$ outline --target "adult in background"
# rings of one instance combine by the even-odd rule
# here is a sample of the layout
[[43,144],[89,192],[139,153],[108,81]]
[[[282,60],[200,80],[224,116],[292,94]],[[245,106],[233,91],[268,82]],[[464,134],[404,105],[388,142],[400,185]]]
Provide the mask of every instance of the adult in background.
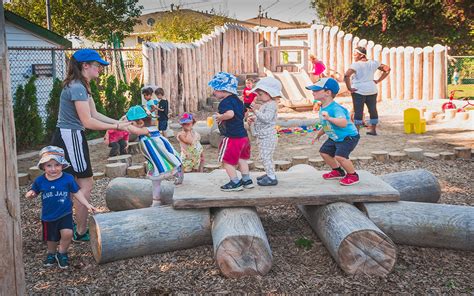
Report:
[[[377,61],[373,60],[368,60],[366,56],[366,49],[363,47],[357,47],[354,51],[353,55],[355,62],[350,65],[344,76],[344,80],[349,91],[351,92],[354,112],[354,122],[358,130],[362,124],[363,126],[363,118],[364,104],[367,105],[370,117],[369,128],[366,134],[375,136],[377,135],[376,126],[378,123],[378,115],[376,106],[377,102],[377,88],[376,84],[380,83],[384,79],[389,75],[390,69],[387,65],[381,64]],[[374,75],[377,69],[383,72],[379,79],[374,80]]]
[[[98,78],[99,74],[100,68],[109,64],[101,58],[97,52],[91,49],[81,49],[74,53],[69,62],[66,78],[63,82],[63,89],[60,96],[60,102],[58,118],[55,133],[53,134],[52,145],[60,147],[65,151],[65,158],[72,165],[64,171],[71,174],[75,177],[77,182],[87,201],[90,200],[91,192],[93,185],[93,174],[90,159],[88,145],[84,132],[85,128],[92,130],[102,130],[115,129],[124,130],[131,123],[125,122],[120,122],[97,112],[91,93],[90,84],[90,80]],[[76,216],[76,227],[72,238],[77,241],[89,241],[89,233],[87,226],[88,211],[86,207],[74,200],[74,205]]]

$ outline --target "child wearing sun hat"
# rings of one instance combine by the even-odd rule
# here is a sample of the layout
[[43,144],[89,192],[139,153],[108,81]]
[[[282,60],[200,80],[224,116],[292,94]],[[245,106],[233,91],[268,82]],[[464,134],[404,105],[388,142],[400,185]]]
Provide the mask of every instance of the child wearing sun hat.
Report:
[[192,113],[185,113],[180,116],[179,122],[182,128],[182,129],[177,135],[177,139],[180,145],[181,149],[181,157],[183,164],[182,166],[185,173],[190,172],[202,172],[204,164],[203,152],[203,148],[200,142],[201,137],[199,133],[192,129],[196,121]]

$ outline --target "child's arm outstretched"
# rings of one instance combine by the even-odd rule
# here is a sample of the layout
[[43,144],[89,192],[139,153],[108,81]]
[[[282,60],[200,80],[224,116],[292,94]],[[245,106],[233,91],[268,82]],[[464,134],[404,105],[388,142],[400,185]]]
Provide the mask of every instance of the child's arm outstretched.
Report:
[[94,207],[87,201],[85,197],[81,191],[82,190],[80,190],[75,193],[72,193],[73,197],[76,199],[90,211],[90,212],[95,213],[98,211],[95,207]]
[[321,114],[324,119],[333,124],[339,127],[344,128],[347,126],[348,122],[346,118],[340,118],[330,117],[326,111],[323,111]]

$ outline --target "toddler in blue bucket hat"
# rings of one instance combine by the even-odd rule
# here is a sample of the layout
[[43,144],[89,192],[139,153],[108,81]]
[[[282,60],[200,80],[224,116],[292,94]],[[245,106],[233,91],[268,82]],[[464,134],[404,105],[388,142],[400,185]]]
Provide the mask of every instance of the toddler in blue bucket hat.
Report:
[[32,198],[38,196],[41,192],[42,202],[42,210],[41,217],[43,228],[43,240],[47,241],[47,255],[44,261],[44,266],[52,266],[56,264],[62,269],[68,268],[69,264],[69,260],[67,252],[73,237],[73,232],[72,197],[76,198],[83,205],[91,212],[96,212],[96,208],[90,205],[81,191],[73,176],[62,170],[70,165],[64,155],[64,150],[59,147],[53,146],[47,146],[40,151],[40,160],[37,166],[44,171],[44,174],[36,178],[31,189],[26,194],[26,198]]
[[[218,72],[208,84],[214,89],[213,94],[220,102],[218,108],[218,112],[215,116],[222,138],[219,147],[218,161],[221,162],[229,177],[230,181],[220,187],[222,191],[239,191],[245,188],[253,188],[254,186],[249,174],[249,170],[247,162],[250,158],[250,142],[248,138],[247,132],[244,127],[244,105],[238,96],[237,87],[237,79],[234,75],[224,72]],[[242,180],[237,177],[236,167],[238,167],[242,174]]]

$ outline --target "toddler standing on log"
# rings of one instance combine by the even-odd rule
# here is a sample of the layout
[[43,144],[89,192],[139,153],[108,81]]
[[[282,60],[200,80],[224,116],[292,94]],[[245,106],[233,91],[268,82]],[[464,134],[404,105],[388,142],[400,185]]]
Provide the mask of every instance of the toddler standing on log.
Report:
[[63,169],[68,167],[69,163],[64,159],[64,150],[55,146],[47,146],[40,151],[41,158],[38,164],[39,168],[44,171],[44,174],[36,178],[31,189],[26,194],[26,198],[32,198],[38,196],[41,192],[42,202],[42,210],[41,217],[43,229],[43,238],[47,243],[47,256],[44,262],[44,266],[49,267],[57,263],[61,269],[65,269],[69,267],[69,261],[67,252],[73,237],[73,229],[72,202],[71,195],[76,199],[91,212],[97,212],[89,203],[80,189],[73,175],[63,172]]
[[358,143],[360,137],[357,129],[350,119],[349,111],[334,101],[334,99],[339,91],[339,84],[334,78],[322,78],[316,84],[305,87],[312,91],[315,100],[320,100],[322,104],[319,115],[322,127],[318,132],[316,138],[312,141],[318,140],[325,132],[329,137],[324,143],[319,150],[320,154],[325,161],[332,169],[330,173],[323,174],[323,178],[327,180],[332,179],[341,179],[339,184],[348,186],[359,182],[359,177],[355,170],[353,163],[349,159],[349,155],[354,149]]
[[275,127],[276,126],[277,112],[278,112],[276,98],[281,96],[282,85],[278,80],[272,77],[266,77],[261,79],[251,91],[257,93],[257,104],[255,101],[251,104],[250,109],[254,113],[248,117],[249,126],[253,122],[261,159],[266,174],[257,178],[257,184],[261,186],[274,186],[278,184],[275,173],[275,167],[273,159],[273,155],[276,148],[278,139]]
[[[237,87],[237,78],[231,74],[224,72],[218,72],[208,84],[214,89],[213,94],[217,99],[221,100],[218,106],[218,113],[215,117],[219,128],[220,133],[224,138],[220,141],[218,160],[222,163],[224,168],[230,179],[230,181],[220,187],[222,191],[240,191],[244,188],[253,188],[254,186],[249,174],[249,169],[247,161],[250,159],[250,142],[244,124],[244,105],[238,96]],[[238,178],[236,170],[236,165],[242,174],[242,179]]]
[[[153,190],[153,202],[152,206],[157,206],[161,205],[160,191],[161,183],[163,179],[173,178],[174,175],[180,172],[179,168],[182,164],[181,159],[178,153],[169,142],[166,138],[161,135],[156,126],[152,126],[151,118],[142,107],[137,105],[132,107],[127,111],[126,116],[129,121],[132,121],[132,125],[127,127],[128,131],[139,136],[139,140],[141,147],[143,153],[148,162],[147,169],[147,176],[152,180]],[[183,176],[178,176],[179,178]]]

